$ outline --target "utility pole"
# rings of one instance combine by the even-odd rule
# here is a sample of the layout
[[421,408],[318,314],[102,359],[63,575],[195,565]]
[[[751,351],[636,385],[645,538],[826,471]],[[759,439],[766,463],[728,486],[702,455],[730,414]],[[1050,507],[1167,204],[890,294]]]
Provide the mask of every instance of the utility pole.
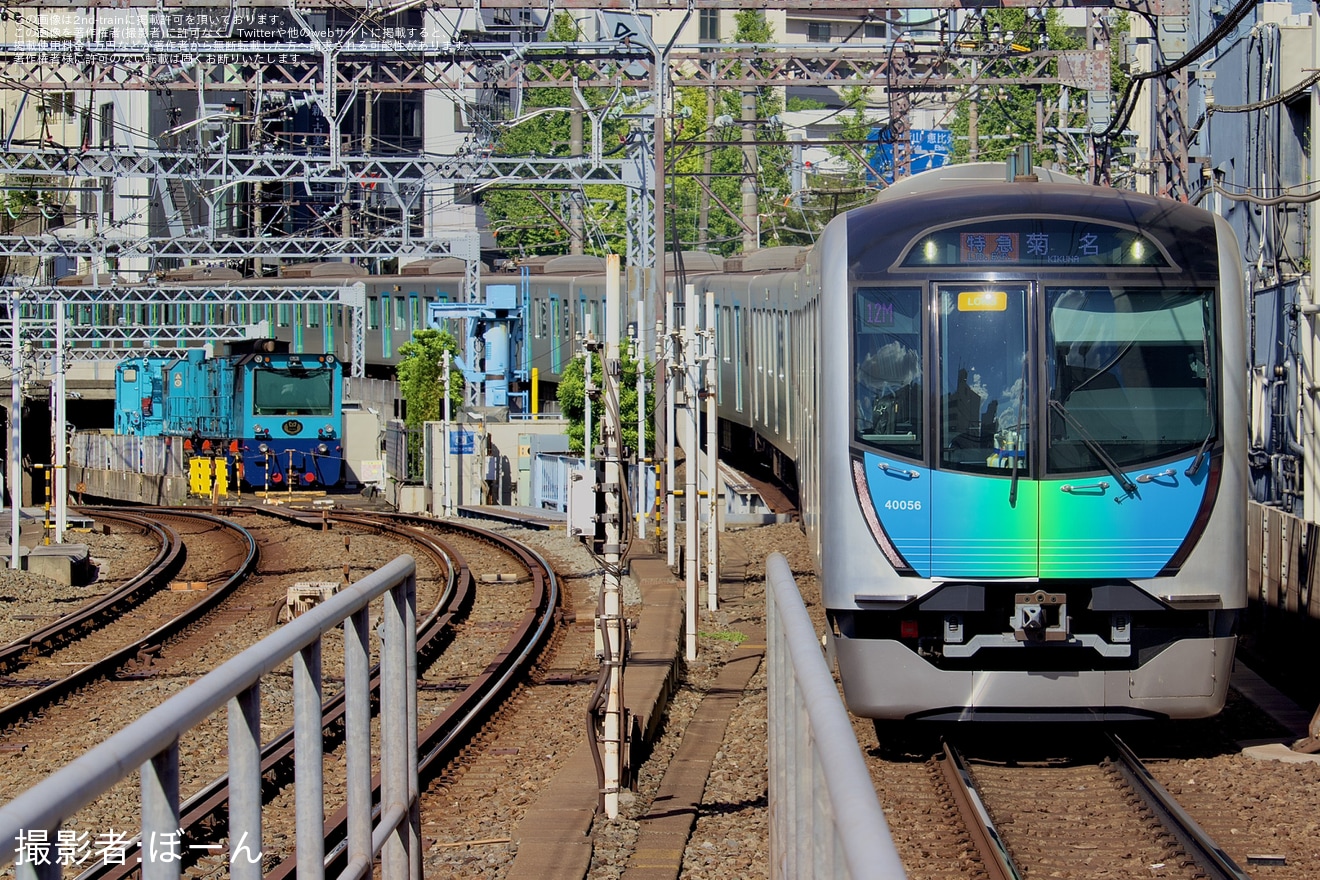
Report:
[[741,136],[743,155],[741,194],[742,199],[741,212],[744,226],[742,247],[743,253],[749,253],[760,248],[758,205],[756,184],[759,174],[757,164],[756,140],[757,96],[755,89],[747,88],[741,94]]
[[676,429],[675,418],[676,412],[675,399],[678,371],[681,367],[679,335],[675,326],[675,310],[674,291],[666,289],[665,294],[665,337],[668,349],[665,360],[666,414],[665,442],[666,446],[666,489],[667,563],[671,570],[676,566],[675,519],[676,492],[675,479],[675,441]]
[[637,319],[633,340],[633,350],[636,372],[637,414],[637,430],[638,434],[636,462],[637,463],[636,476],[637,490],[634,517],[635,536],[639,538],[644,534],[646,522],[646,509],[645,505],[647,477],[647,446],[645,433],[646,417],[646,392],[645,359],[642,343],[642,323],[644,312],[643,300],[637,299]]
[[10,298],[11,320],[11,393],[9,471],[11,506],[10,514],[11,534],[11,570],[21,569],[20,535],[22,494],[23,489],[21,463],[21,415],[23,394],[21,377],[23,369],[18,291],[14,290]]
[[685,499],[686,537],[685,541],[686,621],[686,659],[691,661],[697,658],[698,558],[698,524],[700,516],[698,502],[698,477],[700,466],[697,425],[700,416],[698,371],[699,367],[695,353],[697,314],[694,285],[685,286],[685,297],[683,347],[683,405],[686,425],[685,438]]
[[704,361],[704,386],[702,394],[706,402],[706,454],[708,495],[707,500],[707,554],[708,610],[714,611],[718,610],[718,516],[719,506],[717,405],[716,392],[718,361],[715,329],[716,311],[714,291],[707,291],[706,296],[706,317]]
[[442,360],[443,414],[443,447],[442,462],[443,482],[442,511],[445,516],[452,516],[451,503],[452,499],[450,465],[451,439],[451,405],[449,391],[449,386],[451,363],[451,351],[444,350]]
[[606,337],[603,365],[603,388],[602,445],[603,449],[604,537],[602,551],[605,572],[599,625],[608,678],[603,731],[604,795],[605,813],[610,820],[618,818],[620,789],[623,779],[624,729],[623,680],[626,655],[620,581],[620,566],[622,555],[622,524],[621,517],[623,485],[621,463],[621,416],[619,408],[619,381],[621,374],[619,312],[620,296],[620,266],[618,254],[607,255],[606,286]]
[[65,344],[66,322],[66,305],[56,304],[56,347],[54,355],[54,369],[51,387],[51,399],[55,416],[54,461],[52,490],[55,514],[54,539],[56,544],[64,543],[68,517],[68,455]]

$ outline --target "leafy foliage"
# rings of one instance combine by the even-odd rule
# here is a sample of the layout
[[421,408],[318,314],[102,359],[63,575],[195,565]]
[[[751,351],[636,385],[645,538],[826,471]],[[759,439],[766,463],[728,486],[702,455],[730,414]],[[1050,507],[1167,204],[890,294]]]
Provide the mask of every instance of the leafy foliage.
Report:
[[[754,171],[758,215],[769,222],[760,223],[760,245],[764,247],[797,242],[785,235],[777,219],[783,215],[781,204],[789,194],[789,150],[773,142],[785,139],[777,115],[784,109],[778,91],[771,88],[754,89],[755,122],[742,123],[743,90],[736,89],[715,90],[713,113],[707,103],[711,91],[705,88],[678,89],[675,99],[676,120],[668,133],[670,232],[671,246],[691,249],[703,243],[709,251],[726,255],[742,251],[743,228],[735,214],[741,215],[743,181]],[[768,45],[775,41],[773,29],[759,10],[740,10],[735,17],[734,43]],[[755,141],[756,168],[750,169],[741,138],[744,124],[751,126]],[[733,125],[716,126],[713,122],[721,117],[731,118]],[[749,62],[763,67],[768,62]]]
[[[464,381],[462,374],[453,363],[452,356],[457,354],[457,341],[446,331],[423,329],[414,331],[412,340],[398,348],[400,359],[397,370],[400,393],[406,403],[405,424],[409,427],[420,427],[424,422],[441,420],[443,414],[444,393],[447,386],[452,411],[456,413],[463,400]],[[451,352],[451,368],[446,383],[443,376],[443,355],[445,351]]]
[[[585,359],[575,357],[563,370],[556,397],[568,422],[569,450],[580,453],[584,451],[586,397],[585,386]],[[637,450],[637,412],[638,398],[636,386],[639,365],[626,345],[621,353],[621,374],[619,380],[619,402],[622,440],[623,446],[631,450]],[[654,421],[650,416],[654,406],[653,383],[653,367],[644,366],[647,392],[645,405],[647,449],[654,449]],[[600,428],[603,414],[604,396],[597,391],[592,400],[592,442],[594,446],[601,442]],[[593,385],[597,389],[603,388],[603,360],[597,355],[592,356]]]
[[[531,184],[490,189],[480,196],[500,248],[521,255],[569,253],[571,233],[565,226],[574,199],[582,206],[586,234],[582,250],[598,255],[626,251],[626,191],[622,186],[609,184],[586,185],[578,192]],[[525,89],[520,117],[523,121],[501,128],[493,144],[493,154],[503,157],[567,157],[572,155],[571,137],[573,90],[567,87],[539,87]],[[582,132],[584,154],[590,154],[596,145],[604,156],[613,157],[628,146],[630,122],[608,112],[601,125],[601,144],[592,144],[592,126],[584,113]],[[556,16],[546,34],[546,41],[565,44],[582,38],[570,14],[561,12]],[[589,112],[602,113],[612,99],[618,109],[626,110],[627,96],[617,96],[607,89],[581,89]],[[570,79],[570,64],[564,62],[550,65],[551,75],[560,80]]]
[[[1065,156],[1064,165],[1076,172],[1084,172],[1090,163],[1077,129],[1087,125],[1085,90],[1069,89],[1068,111],[1060,119],[1061,95],[1064,87],[1058,84],[1036,85],[968,86],[949,126],[955,134],[953,162],[971,161],[970,136],[971,110],[975,105],[977,116],[976,161],[1004,161],[1019,145],[1039,142]],[[999,76],[1009,69],[1014,55],[1037,49],[1068,50],[1085,48],[1085,31],[1064,26],[1057,10],[1047,10],[1043,25],[1023,9],[986,10],[982,20],[983,40],[987,46],[1000,48],[1003,54],[996,62]],[[1115,96],[1120,94],[1128,78],[1118,65],[1118,52],[1111,52],[1111,91]],[[1115,14],[1109,29],[1109,41],[1115,45],[1130,26],[1125,13]],[[1044,108],[1046,131],[1037,132],[1037,102]]]

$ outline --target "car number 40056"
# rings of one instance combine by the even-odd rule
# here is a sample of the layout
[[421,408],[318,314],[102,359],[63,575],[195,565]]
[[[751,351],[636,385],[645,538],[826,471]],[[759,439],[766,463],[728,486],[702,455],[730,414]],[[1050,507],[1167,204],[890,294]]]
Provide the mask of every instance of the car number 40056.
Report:
[[919,510],[923,507],[919,500],[891,500],[885,502],[884,507],[888,510]]

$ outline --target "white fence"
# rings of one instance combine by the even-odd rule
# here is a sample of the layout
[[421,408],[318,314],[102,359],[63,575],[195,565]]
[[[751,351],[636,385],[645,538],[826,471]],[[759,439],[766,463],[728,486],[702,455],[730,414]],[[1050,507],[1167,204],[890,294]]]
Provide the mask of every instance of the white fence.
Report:
[[71,445],[69,462],[72,466],[100,470],[109,470],[150,475],[185,476],[186,470],[181,438],[125,436],[81,432],[74,435]]
[[769,750],[769,800],[772,806],[770,840],[772,878],[877,878],[901,880],[907,876],[895,847],[846,710],[785,557],[776,553],[767,558],[767,649]]

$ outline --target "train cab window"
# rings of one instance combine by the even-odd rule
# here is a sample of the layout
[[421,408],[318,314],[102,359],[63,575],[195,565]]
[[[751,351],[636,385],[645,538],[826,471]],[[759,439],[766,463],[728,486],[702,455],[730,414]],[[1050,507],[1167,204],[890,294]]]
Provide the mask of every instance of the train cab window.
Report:
[[1210,291],[1152,288],[1076,287],[1046,289],[1049,470],[1061,474],[1107,469],[1100,452],[1120,467],[1195,453],[1216,436],[1214,377],[1217,359],[1210,332],[1213,322]]
[[855,438],[862,442],[902,456],[921,459],[924,409],[921,376],[923,356],[921,289],[914,288],[860,288],[854,293],[853,338]]
[[327,416],[334,413],[334,374],[331,369],[324,368],[298,372],[289,370],[261,369],[253,372],[253,415],[304,415]]
[[1028,467],[1029,412],[1027,322],[1027,287],[1022,283],[942,286],[938,294],[940,349],[940,429],[941,465],[954,470],[999,473],[1015,464]]

